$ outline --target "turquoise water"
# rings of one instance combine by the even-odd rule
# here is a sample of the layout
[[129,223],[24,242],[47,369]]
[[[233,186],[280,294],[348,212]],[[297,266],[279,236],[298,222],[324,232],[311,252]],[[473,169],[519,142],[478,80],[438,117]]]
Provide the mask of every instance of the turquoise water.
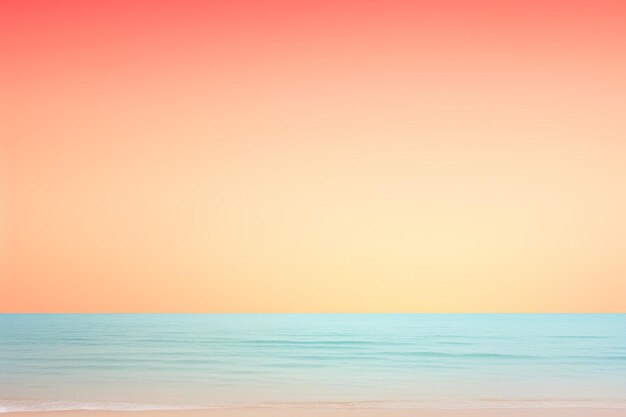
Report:
[[0,411],[57,409],[162,409],[246,406],[287,407],[374,407],[461,408],[492,407],[626,407],[626,315],[244,315],[164,315],[0,315]]

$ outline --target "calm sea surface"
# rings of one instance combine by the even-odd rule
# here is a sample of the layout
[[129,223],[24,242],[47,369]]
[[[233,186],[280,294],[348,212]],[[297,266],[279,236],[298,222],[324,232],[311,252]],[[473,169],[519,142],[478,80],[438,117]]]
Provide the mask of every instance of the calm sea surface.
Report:
[[249,406],[286,407],[383,407],[464,408],[487,407],[626,407],[626,315],[358,315],[176,315],[0,315],[0,412],[51,409],[162,409]]

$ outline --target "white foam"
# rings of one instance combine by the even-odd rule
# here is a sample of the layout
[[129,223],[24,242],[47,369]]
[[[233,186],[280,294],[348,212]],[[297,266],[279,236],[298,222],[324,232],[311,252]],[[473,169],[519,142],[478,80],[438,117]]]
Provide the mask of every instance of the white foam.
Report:
[[519,400],[489,400],[461,401],[452,403],[404,401],[371,401],[349,402],[278,402],[256,403],[227,403],[177,404],[160,404],[117,402],[87,402],[40,400],[0,399],[0,413],[59,411],[77,411],[81,410],[100,411],[162,411],[240,408],[319,409],[482,409],[539,408],[599,408],[626,409],[626,401],[620,400],[603,401],[591,400],[551,400],[545,399]]
[[117,411],[144,411],[167,410],[178,410],[192,409],[196,407],[136,403],[114,402],[86,402],[64,401],[28,400],[16,400],[0,399],[0,413],[17,412],[50,411],[96,410]]

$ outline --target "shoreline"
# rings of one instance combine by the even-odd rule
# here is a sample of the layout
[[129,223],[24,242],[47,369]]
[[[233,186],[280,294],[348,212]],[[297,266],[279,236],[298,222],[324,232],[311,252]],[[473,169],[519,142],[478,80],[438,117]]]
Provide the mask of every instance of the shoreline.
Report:
[[58,411],[14,411],[0,413],[0,415],[8,417],[164,417],[172,416],[179,417],[340,417],[344,416],[357,417],[623,417],[626,412],[625,408],[499,408],[465,409],[356,409],[304,408],[293,408],[289,409],[242,407],[238,408],[194,410],[146,410],[124,411],[86,410]]

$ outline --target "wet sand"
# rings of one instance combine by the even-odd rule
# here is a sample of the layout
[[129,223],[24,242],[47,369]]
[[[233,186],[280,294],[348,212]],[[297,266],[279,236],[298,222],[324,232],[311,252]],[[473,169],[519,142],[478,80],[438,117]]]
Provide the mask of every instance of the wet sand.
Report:
[[300,409],[237,408],[233,409],[205,410],[165,411],[64,411],[29,412],[4,413],[4,417],[345,417],[503,417],[626,417],[626,409],[555,408],[491,409],[451,410],[406,409]]

